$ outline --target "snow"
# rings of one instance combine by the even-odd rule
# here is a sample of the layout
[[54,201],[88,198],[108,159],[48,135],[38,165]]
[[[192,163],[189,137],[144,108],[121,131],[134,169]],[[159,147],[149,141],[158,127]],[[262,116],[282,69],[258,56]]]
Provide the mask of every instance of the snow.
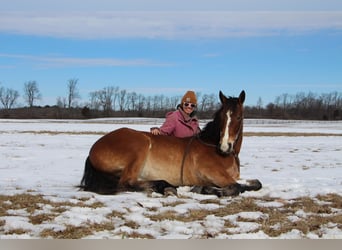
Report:
[[[147,216],[170,211],[182,216],[195,209],[214,210],[221,206],[228,206],[234,198],[220,198],[210,195],[191,194],[189,187],[178,187],[179,197],[173,196],[164,197],[155,193],[151,195],[136,192],[125,192],[115,195],[103,196],[88,192],[80,192],[77,187],[83,174],[84,162],[93,143],[105,133],[121,127],[128,127],[147,132],[151,126],[160,126],[163,119],[131,118],[116,119],[75,120],[14,120],[4,119],[0,120],[0,195],[13,195],[23,193],[41,194],[52,202],[68,201],[76,204],[82,197],[86,199],[84,203],[90,205],[95,202],[103,202],[106,207],[71,207],[48,222],[36,225],[31,224],[26,209],[8,209],[6,216],[0,216],[0,221],[6,222],[0,228],[0,239],[11,238],[40,238],[39,233],[45,229],[62,230],[68,225],[79,226],[89,223],[113,223],[115,229],[96,232],[84,238],[122,238],[134,232],[143,235],[150,235],[158,239],[180,239],[197,238],[204,234],[213,235],[217,238],[234,238],[263,239],[271,237],[259,230],[258,224],[247,220],[267,219],[262,212],[242,212],[226,217],[235,227],[226,229],[222,218],[211,214],[204,217],[203,221],[184,222],[171,219],[156,221]],[[275,197],[276,200],[267,202],[261,201],[258,205],[265,207],[282,208],[282,201],[304,196],[314,197],[318,194],[342,193],[342,146],[341,142],[342,122],[259,120],[245,120],[244,132],[322,133],[330,136],[245,136],[240,156],[242,182],[247,179],[259,179],[264,186],[260,191],[243,193],[242,197]],[[342,232],[338,225],[331,223],[321,229],[321,238],[342,238]],[[318,238],[317,234],[311,232],[305,235],[300,231],[294,229],[277,237],[280,238]],[[300,210],[288,219],[294,221],[307,216],[305,211]],[[28,230],[22,234],[3,234],[17,228]],[[45,205],[36,213],[49,213],[53,208],[49,205]],[[107,217],[112,211],[121,212],[122,216]],[[127,221],[136,223],[136,227],[128,225]],[[201,202],[208,200],[215,200],[218,202],[209,203]],[[242,217],[247,221],[241,221],[237,219]],[[337,212],[341,213],[342,207]]]

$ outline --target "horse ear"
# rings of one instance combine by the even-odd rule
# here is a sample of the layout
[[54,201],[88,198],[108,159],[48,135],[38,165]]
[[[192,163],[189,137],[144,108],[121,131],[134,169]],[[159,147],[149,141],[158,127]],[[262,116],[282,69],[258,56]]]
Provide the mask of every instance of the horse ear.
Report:
[[219,97],[222,104],[225,103],[227,98],[226,97],[222,92],[221,90],[219,93]]
[[239,96],[239,101],[242,105],[244,103],[245,99],[245,92],[243,89]]

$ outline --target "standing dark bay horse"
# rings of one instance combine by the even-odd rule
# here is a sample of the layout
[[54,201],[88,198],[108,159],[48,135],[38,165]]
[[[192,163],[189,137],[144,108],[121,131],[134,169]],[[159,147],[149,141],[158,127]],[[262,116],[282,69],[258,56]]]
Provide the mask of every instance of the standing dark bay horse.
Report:
[[120,191],[138,191],[151,190],[161,193],[170,188],[175,192],[177,186],[193,186],[192,191],[204,194],[215,194],[219,196],[226,196],[237,195],[245,191],[258,190],[262,187],[258,180],[251,180],[244,184],[237,183],[240,175],[240,165],[239,156],[243,135],[243,124],[245,92],[241,92],[238,98],[234,97],[227,98],[220,90],[219,95],[221,106],[216,112],[213,120],[206,125],[198,136],[186,138],[177,138],[172,136],[154,135],[148,132],[137,131],[127,128],[120,128],[101,137],[92,147],[86,161],[84,173],[80,186],[83,190],[106,194],[113,194]]

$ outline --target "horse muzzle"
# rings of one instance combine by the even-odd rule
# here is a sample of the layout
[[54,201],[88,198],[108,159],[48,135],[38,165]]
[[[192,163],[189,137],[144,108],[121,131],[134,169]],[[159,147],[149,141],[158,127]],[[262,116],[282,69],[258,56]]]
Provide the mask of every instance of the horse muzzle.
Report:
[[233,143],[228,143],[224,144],[219,144],[217,148],[218,152],[223,155],[228,155],[233,152]]

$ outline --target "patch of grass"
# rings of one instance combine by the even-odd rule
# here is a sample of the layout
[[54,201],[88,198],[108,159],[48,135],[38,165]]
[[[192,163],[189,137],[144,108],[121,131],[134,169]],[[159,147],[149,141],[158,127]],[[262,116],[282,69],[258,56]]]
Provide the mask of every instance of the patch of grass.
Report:
[[51,229],[46,229],[41,232],[40,235],[43,238],[48,238],[50,237],[56,239],[80,239],[93,234],[96,232],[102,231],[106,231],[106,230],[110,231],[114,229],[114,225],[113,224],[109,222],[104,222],[106,223],[87,223],[81,226],[68,225],[67,224],[65,229],[63,230],[58,230],[58,231]]
[[[5,195],[0,195],[0,217],[8,215],[6,210],[14,210],[25,209],[29,215],[28,216],[29,222],[34,225],[38,225],[46,222],[51,221],[62,213],[66,211],[71,207],[87,207],[95,209],[104,206],[104,204],[100,202],[96,202],[89,204],[85,204],[85,199],[79,201],[75,203],[69,202],[54,202],[46,198],[42,195],[27,193],[24,193],[15,195],[11,196]],[[87,235],[87,229],[85,228],[90,228],[91,233],[95,230],[99,230],[102,228],[114,228],[108,225],[98,224],[90,224],[83,227],[75,227],[68,225],[66,230],[57,232],[51,229],[47,229],[41,232],[41,237],[53,237],[57,238],[61,237],[72,238],[76,238],[81,234]],[[5,232],[5,234],[21,234],[28,233],[28,231],[20,228],[16,228],[9,231]],[[36,213],[42,210],[48,204],[51,208],[48,212]],[[1,220],[0,226],[3,226],[7,223],[3,220]]]
[[137,229],[141,226],[139,224],[134,221],[130,220],[127,220],[124,224],[124,226],[126,226],[133,229]]
[[220,199],[207,199],[199,201],[199,204],[214,204],[221,205]]
[[[319,237],[321,234],[321,227],[330,223],[336,224],[340,229],[342,224],[342,213],[341,208],[342,197],[336,194],[330,194],[323,196],[319,196],[315,198],[303,197],[288,201],[282,200],[284,205],[281,207],[275,207],[259,206],[260,202],[270,202],[279,200],[279,199],[267,197],[260,198],[246,197],[238,197],[226,206],[222,206],[214,210],[192,209],[184,214],[179,214],[172,210],[161,213],[147,216],[153,221],[174,220],[185,222],[202,221],[209,215],[213,215],[217,217],[221,217],[225,220],[223,228],[221,234],[232,234],[226,229],[238,227],[230,221],[223,218],[225,216],[237,214],[241,212],[260,212],[266,215],[254,219],[250,218],[238,217],[237,221],[256,223],[260,224],[259,229],[249,232],[252,233],[261,230],[271,237],[277,237],[290,231],[296,229],[303,233],[303,237],[310,232],[316,233]],[[289,219],[289,217],[294,215],[300,209],[307,215],[302,218],[295,221]],[[214,236],[205,234],[200,237],[205,238],[210,238]],[[334,213],[332,208],[339,209],[340,213]],[[322,204],[317,201],[325,201],[330,204]]]
[[297,211],[300,209],[302,209],[307,213],[314,213],[321,214],[325,213],[329,214],[333,211],[331,211],[331,207],[326,204],[322,205],[323,204],[317,204],[317,202],[315,202],[315,200],[309,197],[302,197],[295,199],[293,203],[287,205],[288,210]]
[[28,130],[24,131],[17,131],[17,133],[26,134],[39,134],[56,135],[64,134],[69,135],[102,135],[106,134],[105,132],[87,131],[57,131],[43,130],[37,131],[31,130]]
[[142,234],[135,231],[132,231],[134,232],[127,234],[129,233],[126,233],[122,235],[122,239],[128,238],[135,239],[155,239],[155,237],[150,234]]
[[54,218],[58,216],[57,212],[56,214],[51,214],[43,213],[45,214],[31,215],[29,217],[29,221],[34,225],[41,224],[46,221],[50,221],[54,219]]
[[111,219],[114,217],[125,219],[124,218],[125,213],[114,210],[112,212],[106,215],[106,218]]
[[34,213],[36,209],[40,209],[39,203],[40,204],[46,204],[50,202],[46,200],[45,200],[42,195],[20,194],[19,194],[12,196],[4,195],[0,195],[0,216],[4,216],[7,215],[7,210],[10,209],[17,210],[21,209],[25,209],[29,213]]
[[[213,209],[190,209],[185,213],[179,213],[172,209],[178,205],[185,204],[187,200],[179,199],[169,203],[162,201],[163,206],[169,206],[169,210],[159,213],[157,207],[145,208],[145,216],[154,222],[165,221],[171,220],[186,223],[190,223],[196,221],[204,227],[206,217],[211,215],[220,218],[224,221],[224,226],[220,232],[210,233],[210,230],[204,229],[202,234],[195,237],[200,238],[215,238],[219,234],[232,234],[239,231],[239,225],[234,223],[225,217],[232,215],[236,215],[242,212],[258,212],[265,215],[255,218],[246,218],[242,216],[238,217],[236,221],[245,222],[257,223],[260,227],[245,233],[252,233],[260,230],[271,237],[277,237],[290,231],[295,229],[301,232],[304,238],[309,232],[314,233],[320,237],[324,234],[323,229],[329,227],[336,227],[342,230],[342,197],[338,194],[327,194],[314,197],[301,197],[290,200],[279,199],[270,197],[245,197],[241,196],[225,200],[225,198],[210,199],[197,201],[198,204],[214,204],[220,207]],[[89,207],[94,209],[106,206],[102,203],[97,201],[90,203],[88,198],[74,198],[75,202],[54,202],[40,195],[29,193],[10,196],[4,195],[0,195],[0,229],[1,234],[23,234],[27,233],[32,234],[32,232],[21,228],[15,228],[9,231],[4,231],[6,220],[1,219],[1,217],[7,216],[7,209],[16,210],[23,209],[27,210],[29,222],[35,225],[43,224],[52,221],[58,216],[72,207]],[[123,220],[122,226],[130,227],[133,232],[123,234],[123,238],[139,238],[150,239],[154,238],[151,234],[139,234],[138,230],[141,226],[129,218],[129,210],[121,212],[114,210],[106,215],[105,214],[106,222],[100,223],[92,223],[88,222],[78,226],[66,224],[64,230],[45,229],[36,236],[44,238],[67,239],[80,239],[101,231],[113,231],[115,226],[114,217]],[[279,200],[283,205],[279,207],[265,206],[260,204],[265,204]],[[43,208],[49,205],[48,209]],[[225,205],[222,205],[224,200]]]
[[17,228],[19,229],[13,229],[6,232],[5,233],[6,235],[10,235],[17,234],[17,235],[26,234],[30,232],[30,230],[26,230],[22,228]]
[[311,133],[307,132],[301,133],[303,132],[244,132],[243,135],[246,136],[265,136],[276,137],[281,136],[290,137],[305,136],[309,137],[318,136],[342,136],[342,134],[336,133],[319,133],[315,132]]
[[76,203],[68,202],[54,202],[50,200],[45,198],[41,195],[36,194],[36,195],[28,193],[23,193],[15,195],[11,196],[5,195],[0,195],[0,216],[3,216],[7,214],[6,210],[11,209],[15,210],[22,209],[26,209],[27,213],[33,214],[37,210],[41,210],[42,205],[50,205],[56,209],[55,211],[65,211],[63,207],[85,207],[94,208],[104,207],[104,204],[101,202],[95,202],[91,204],[85,204],[82,200]]
[[186,203],[186,201],[180,199],[172,202],[161,202],[164,207],[175,207],[179,205],[181,205]]
[[323,201],[328,202],[332,205],[329,205],[336,208],[338,208],[342,209],[342,200],[340,195],[332,193],[330,193],[326,195],[317,195],[316,197],[317,199]]
[[184,218],[185,217],[172,210],[168,210],[161,213],[160,213],[145,215],[147,217],[153,221],[173,220],[182,221],[183,221]]

